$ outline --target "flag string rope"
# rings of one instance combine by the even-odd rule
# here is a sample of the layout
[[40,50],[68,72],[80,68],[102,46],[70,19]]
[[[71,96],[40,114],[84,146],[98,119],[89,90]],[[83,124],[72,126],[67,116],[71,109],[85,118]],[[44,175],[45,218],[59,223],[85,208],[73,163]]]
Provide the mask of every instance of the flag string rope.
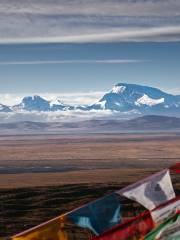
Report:
[[[88,206],[90,204],[97,203],[95,202],[99,201],[104,198],[111,195],[112,193],[108,194],[106,194],[106,195],[100,198],[94,200],[72,210],[58,216],[50,220],[40,224],[36,226],[26,230],[22,232],[12,236],[11,239],[20,237],[21,236],[25,234],[27,234],[39,229],[55,221],[60,219],[61,217],[65,217],[72,213],[77,211],[83,208]],[[113,192],[115,193],[119,193],[123,192],[128,189],[130,189],[134,186],[135,186],[139,183],[148,181],[153,176],[157,176],[159,172],[156,173],[151,175],[133,184],[128,185],[128,186],[123,188],[118,191]],[[176,163],[178,164],[173,165],[170,167],[161,171],[162,172],[168,170],[172,170],[170,171],[176,172],[177,168],[176,170],[177,167],[179,172],[180,163]]]

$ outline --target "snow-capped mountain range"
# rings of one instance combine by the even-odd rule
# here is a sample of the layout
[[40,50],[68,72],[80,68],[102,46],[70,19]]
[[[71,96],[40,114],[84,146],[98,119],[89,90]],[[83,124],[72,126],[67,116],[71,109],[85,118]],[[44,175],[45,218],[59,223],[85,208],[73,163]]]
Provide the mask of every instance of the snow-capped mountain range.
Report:
[[166,93],[156,88],[144,86],[133,84],[129,84],[119,83],[112,88],[112,90],[103,96],[102,99],[90,107],[90,109],[106,109],[118,111],[123,112],[136,112],[144,114],[158,114],[169,113],[180,114],[180,95],[174,95]]
[[74,109],[74,107],[64,104],[59,100],[58,99],[53,101],[49,101],[37,95],[33,95],[35,96],[30,96],[24,97],[20,103],[16,105],[11,107],[12,112],[13,111],[18,111],[16,112],[23,111],[39,111],[43,112],[54,111],[62,110],[60,111],[70,110]]
[[116,85],[98,101],[91,105],[83,106],[78,106],[68,105],[63,103],[58,99],[54,101],[49,101],[37,95],[24,97],[20,103],[16,105],[12,106],[7,106],[0,103],[0,112],[9,112],[36,111],[40,112],[76,110],[77,109],[84,111],[93,110],[108,110],[125,113],[148,114],[167,114],[180,115],[180,95],[175,95],[169,94],[164,92],[159,89],[150,87],[133,84],[120,83]]

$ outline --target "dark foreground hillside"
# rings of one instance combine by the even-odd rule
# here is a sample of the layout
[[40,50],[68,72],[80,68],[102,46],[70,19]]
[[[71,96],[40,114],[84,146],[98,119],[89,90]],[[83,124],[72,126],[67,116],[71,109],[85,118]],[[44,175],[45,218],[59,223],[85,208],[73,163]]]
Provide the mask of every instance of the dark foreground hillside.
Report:
[[118,185],[113,184],[107,185],[100,185],[96,186],[91,184],[80,184],[78,185],[70,185],[51,187],[26,188],[18,189],[1,189],[0,192],[0,236],[5,236],[17,233],[28,228],[36,225],[59,215],[60,214],[79,206],[82,204],[102,196],[104,194],[118,189]]
[[[92,200],[119,189],[124,185],[113,183],[111,184],[79,184],[49,187],[26,188],[16,189],[0,189],[0,236],[10,236],[20,232],[55,217],[59,215],[82,205]],[[136,215],[145,209],[143,207],[136,203],[122,197],[122,215],[127,218]],[[180,182],[178,176],[173,176],[173,182],[175,189],[177,195],[180,195]]]
[[[10,236],[43,222],[82,205],[83,204],[128,185],[154,173],[175,164],[180,161],[180,135],[175,133],[145,133],[143,134],[104,134],[74,135],[40,135],[31,136],[27,135],[19,136],[0,136],[0,236]],[[138,204],[131,205],[129,200],[123,198],[123,216],[128,217],[137,214],[144,209]],[[178,194],[180,194],[180,179],[173,175],[173,183]]]

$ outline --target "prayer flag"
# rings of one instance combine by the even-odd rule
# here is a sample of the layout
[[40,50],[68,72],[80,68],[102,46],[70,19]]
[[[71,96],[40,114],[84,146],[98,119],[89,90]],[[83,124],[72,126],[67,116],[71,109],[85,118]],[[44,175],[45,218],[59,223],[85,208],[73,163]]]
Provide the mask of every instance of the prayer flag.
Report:
[[64,229],[65,222],[65,218],[63,215],[52,220],[40,225],[36,227],[21,233],[12,237],[12,240],[52,240],[68,240],[68,236]]
[[134,218],[133,218],[126,222],[115,227],[103,234],[98,237],[96,237],[92,240],[135,240],[137,239],[138,240],[145,236],[145,235],[153,229],[154,225],[153,221],[149,212],[145,212]]
[[164,205],[157,208],[151,211],[151,215],[155,223],[159,223],[158,224],[162,222],[167,219],[173,215],[179,210],[180,210],[180,197],[176,197],[175,199],[169,201],[165,204]]
[[79,227],[70,222],[67,218],[66,215],[63,215],[59,217],[47,222],[35,227],[28,230],[12,237],[11,239],[14,240],[74,240],[87,239],[91,239],[94,235],[89,231],[85,229]]
[[180,213],[179,211],[176,215],[170,218],[153,230],[146,236],[144,240],[179,240],[180,238]]
[[180,173],[180,163],[175,164],[174,166],[170,167],[170,171],[171,170],[176,173]]
[[147,178],[143,180],[129,186],[117,192],[118,193],[130,199],[137,201],[148,209],[151,210],[155,208],[161,204],[166,202],[167,201],[172,199],[175,198],[175,195],[171,180],[171,179],[168,168]]
[[120,202],[119,197],[117,194],[113,193],[105,197],[93,202],[88,204],[83,207],[76,210],[68,214],[68,219],[75,224],[83,228],[87,228],[93,231],[95,235],[97,235],[101,234],[121,222]]

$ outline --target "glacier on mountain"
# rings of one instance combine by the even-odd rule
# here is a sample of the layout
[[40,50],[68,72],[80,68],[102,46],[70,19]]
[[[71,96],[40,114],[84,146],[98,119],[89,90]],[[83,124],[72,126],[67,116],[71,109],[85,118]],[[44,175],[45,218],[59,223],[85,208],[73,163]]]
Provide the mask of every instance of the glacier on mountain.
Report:
[[93,104],[83,105],[71,105],[63,103],[59,98],[48,100],[37,95],[24,97],[20,103],[10,107],[2,104],[0,106],[0,112],[15,112],[19,113],[26,112],[53,112],[78,111],[103,111],[109,111],[127,114],[131,115],[136,114],[141,114],[145,115],[152,114],[176,115],[180,115],[180,95],[173,95],[160,90],[160,89],[151,87],[134,84],[119,83],[114,86],[98,101]]
[[145,94],[134,103],[138,106],[143,105],[151,106],[150,107],[154,106],[158,104],[164,103],[164,98],[157,99],[153,99],[148,96],[148,95]]
[[[146,86],[136,85],[138,84],[132,84],[120,83],[116,85],[97,102],[89,107],[91,109],[103,109],[122,112],[130,112],[134,111],[143,114],[180,114],[180,97],[170,94],[164,92],[159,89]],[[103,102],[103,107],[101,106]]]

